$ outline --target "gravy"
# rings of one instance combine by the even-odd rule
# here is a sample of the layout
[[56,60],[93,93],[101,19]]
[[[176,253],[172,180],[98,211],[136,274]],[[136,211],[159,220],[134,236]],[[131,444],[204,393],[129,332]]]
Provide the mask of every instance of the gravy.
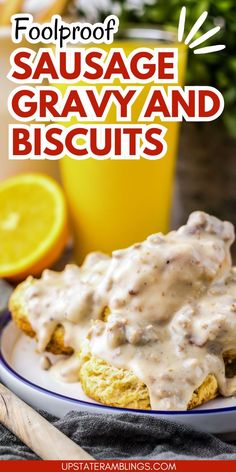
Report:
[[[185,226],[166,235],[158,234],[150,236],[143,242],[126,249],[114,252],[111,257],[96,253],[88,256],[82,267],[68,266],[61,274],[46,270],[41,279],[28,286],[26,293],[26,303],[30,322],[37,335],[39,351],[43,352],[58,324],[62,325],[65,331],[64,342],[76,352],[82,347],[84,340],[88,339],[91,353],[118,367],[132,370],[148,387],[152,409],[167,410],[185,410],[192,396],[193,391],[201,385],[209,373],[217,377],[220,392],[227,397],[236,393],[236,378],[226,379],[223,353],[236,348],[236,271],[232,267],[230,247],[234,239],[233,225],[201,212],[193,212]],[[64,381],[75,381],[78,377],[78,365],[75,354],[66,366],[60,362],[59,367]],[[109,306],[109,315],[106,322],[103,318],[104,310]]]

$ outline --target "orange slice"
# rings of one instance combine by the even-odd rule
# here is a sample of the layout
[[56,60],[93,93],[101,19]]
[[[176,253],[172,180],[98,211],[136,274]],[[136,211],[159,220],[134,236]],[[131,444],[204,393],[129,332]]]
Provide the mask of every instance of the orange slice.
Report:
[[0,184],[0,277],[3,277],[15,280],[22,280],[29,275],[38,275],[46,268],[50,267],[60,256],[65,246],[68,237],[67,220],[67,212],[65,200],[62,189],[54,180],[43,174],[34,173],[30,174],[21,174],[15,177],[8,179]]

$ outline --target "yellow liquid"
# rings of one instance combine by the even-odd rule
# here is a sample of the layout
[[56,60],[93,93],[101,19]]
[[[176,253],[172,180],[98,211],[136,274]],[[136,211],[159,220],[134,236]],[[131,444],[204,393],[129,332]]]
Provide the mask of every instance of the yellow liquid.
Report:
[[[61,171],[63,184],[66,192],[70,211],[75,243],[75,258],[79,264],[90,251],[101,251],[109,254],[116,249],[123,248],[144,239],[150,234],[160,231],[164,233],[169,230],[169,226],[172,198],[175,165],[179,132],[179,123],[165,122],[161,124],[168,129],[165,137],[168,147],[167,153],[161,160],[151,161],[146,159],[121,161],[109,160],[99,161],[92,159],[77,161],[66,157],[61,160]],[[186,65],[186,51],[184,46],[173,44],[146,42],[145,46],[150,48],[165,47],[179,47],[179,85],[183,85]],[[133,124],[138,123],[138,118],[140,111],[140,104],[144,104],[151,86],[156,84],[145,85],[137,104],[133,104]],[[113,47],[123,47],[126,53],[131,53],[135,48],[144,46],[143,42],[137,41],[121,41],[113,43]],[[114,108],[107,118],[107,123],[116,123]],[[158,119],[154,123],[161,123]],[[118,80],[115,85],[120,85]],[[98,86],[99,91],[102,86]]]

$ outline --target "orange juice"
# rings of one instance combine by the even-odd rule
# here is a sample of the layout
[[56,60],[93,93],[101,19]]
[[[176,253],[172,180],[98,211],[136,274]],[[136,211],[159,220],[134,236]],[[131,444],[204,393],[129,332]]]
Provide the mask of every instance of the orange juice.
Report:
[[[67,157],[61,159],[61,174],[70,209],[75,242],[75,257],[77,262],[81,262],[85,255],[92,251],[99,251],[110,253],[115,249],[123,248],[144,239],[150,234],[160,231],[164,233],[169,230],[170,215],[179,130],[179,123],[171,122],[162,123],[168,130],[165,138],[168,145],[167,154],[161,160],[151,161],[142,158],[138,160],[109,160],[98,161],[91,158],[83,161],[77,161]],[[161,47],[179,47],[179,78],[178,85],[183,85],[186,65],[186,50],[184,46],[172,43],[151,41],[131,40],[115,41],[111,47],[123,47],[127,55],[138,47],[156,48]],[[144,86],[143,92],[138,99],[139,104],[133,104],[133,112],[132,123],[137,124],[140,108],[140,103],[144,103],[151,86],[156,84],[151,83]],[[107,117],[107,123],[116,123],[115,112],[113,109]],[[116,85],[120,83],[116,79]],[[98,84],[98,90],[102,86]],[[161,122],[155,119],[155,123]]]
[[[8,128],[9,124],[13,124],[17,122],[11,115],[8,109],[8,98],[13,89],[16,88],[16,84],[10,81],[7,76],[10,69],[10,56],[17,46],[11,39],[11,28],[10,27],[0,27],[0,58],[1,88],[0,126],[1,146],[1,151],[0,182],[9,177],[25,172],[43,172],[59,180],[59,169],[58,162],[46,160],[9,160],[8,137]],[[37,45],[33,45],[23,41],[21,47],[33,48],[36,52],[38,49]]]

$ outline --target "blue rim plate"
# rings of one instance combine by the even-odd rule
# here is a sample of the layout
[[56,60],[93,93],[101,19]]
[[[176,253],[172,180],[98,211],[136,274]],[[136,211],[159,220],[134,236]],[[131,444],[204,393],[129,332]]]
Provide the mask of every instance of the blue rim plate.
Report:
[[206,415],[212,414],[223,413],[236,412],[236,406],[218,408],[206,409],[197,409],[189,411],[173,411],[153,410],[127,409],[117,407],[113,407],[102,405],[95,403],[77,399],[49,390],[36,384],[25,378],[21,375],[16,372],[9,364],[4,357],[1,347],[2,341],[2,336],[5,328],[11,320],[11,316],[9,312],[7,312],[1,315],[0,322],[0,367],[4,368],[10,375],[19,381],[35,390],[35,391],[43,393],[55,398],[69,402],[75,404],[93,408],[106,410],[110,412],[114,411],[125,412],[137,413],[146,415],[169,416],[183,416]]

